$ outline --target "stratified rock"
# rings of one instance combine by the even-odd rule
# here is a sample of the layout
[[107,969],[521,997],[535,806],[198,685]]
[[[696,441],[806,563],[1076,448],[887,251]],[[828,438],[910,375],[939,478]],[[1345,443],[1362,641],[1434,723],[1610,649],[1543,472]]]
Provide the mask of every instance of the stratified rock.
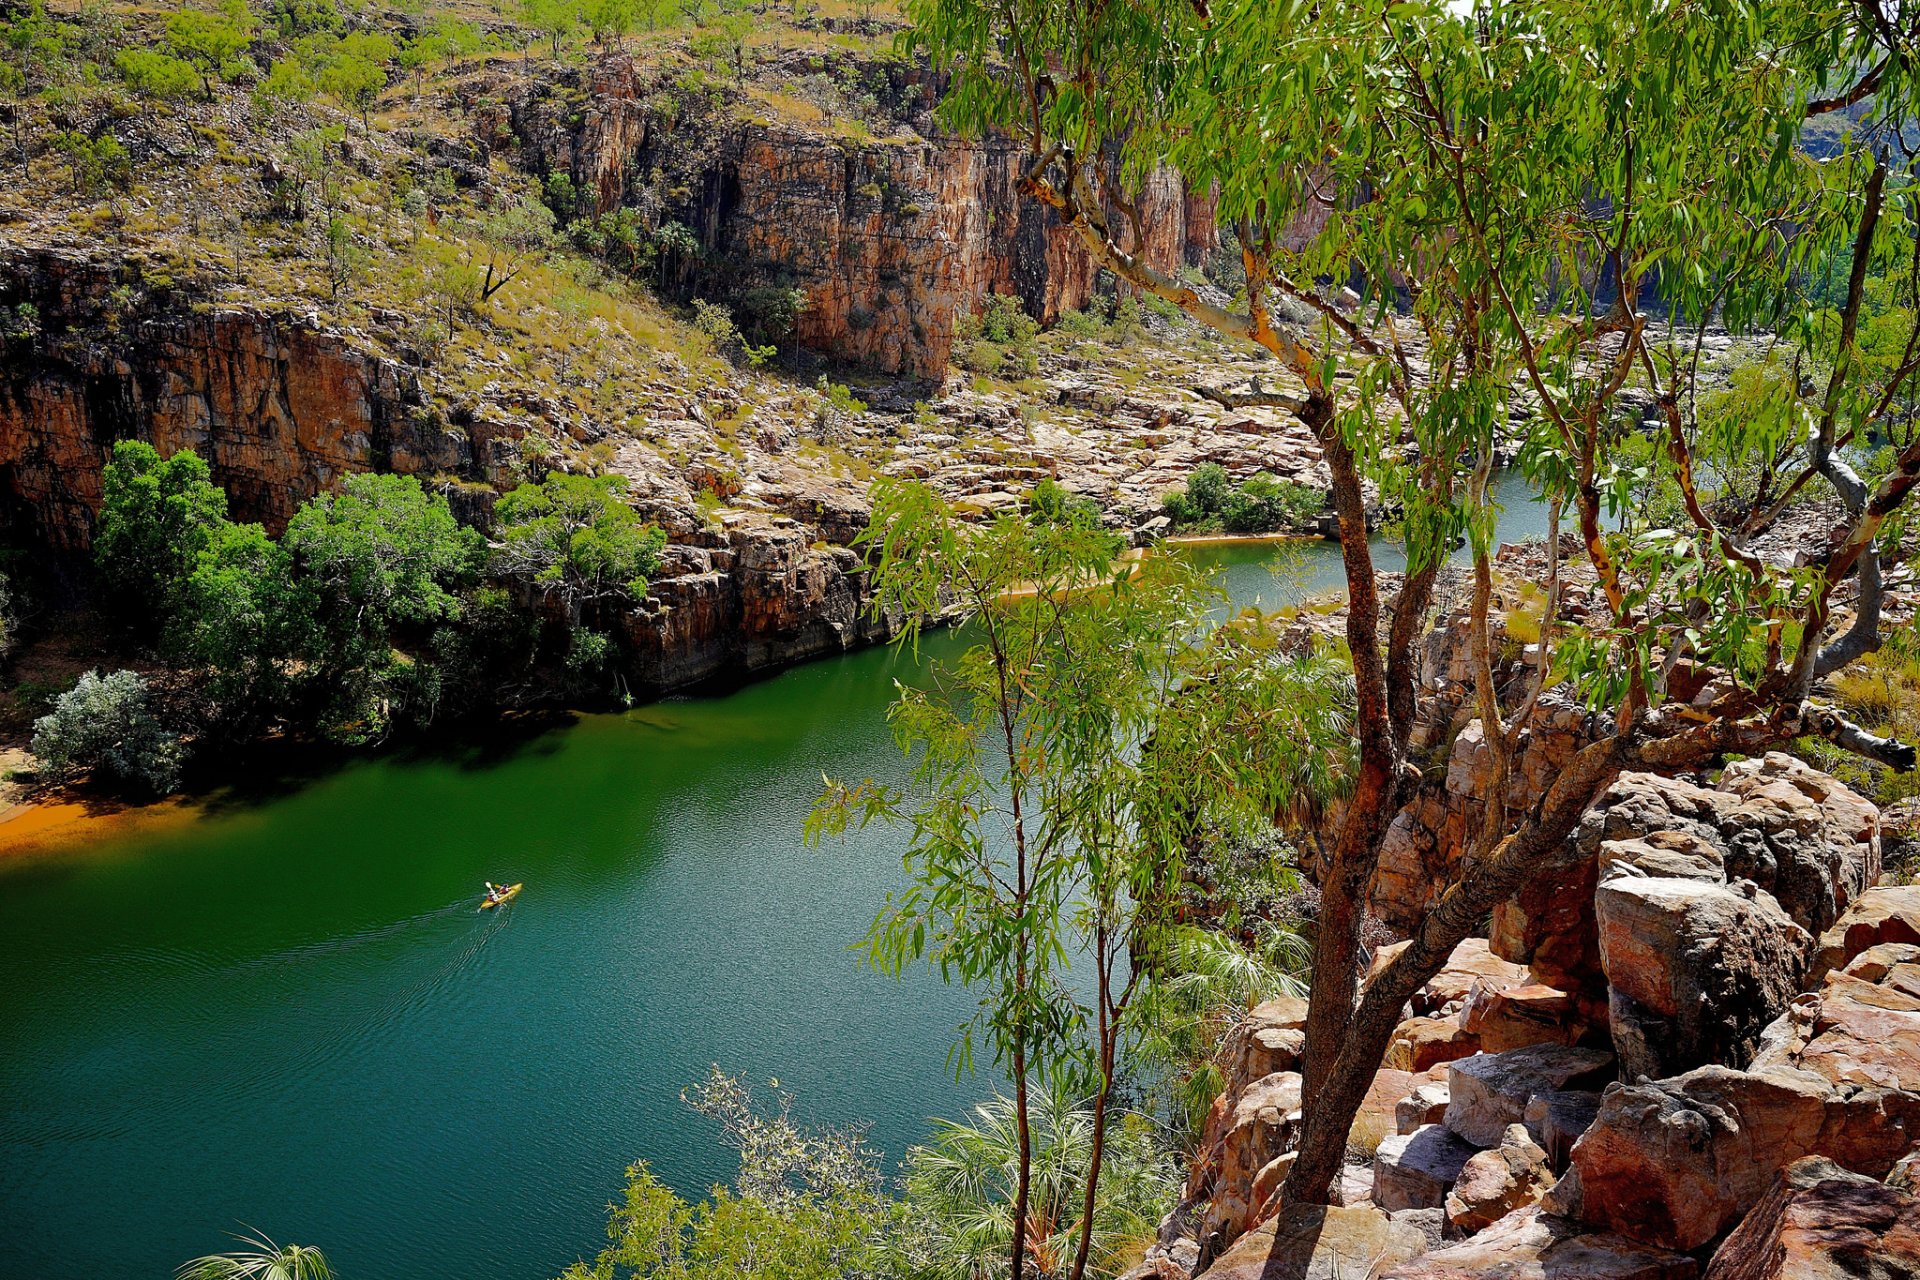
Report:
[[1524,883],[1517,895],[1494,910],[1492,941],[1494,953],[1529,966],[1536,981],[1569,992],[1596,991],[1603,987],[1592,898],[1598,878],[1598,853],[1603,842],[1638,840],[1656,832],[1689,837],[1708,847],[1719,848],[1719,823],[1735,802],[1720,793],[1676,779],[1641,773],[1623,773],[1583,816],[1568,849],[1570,865]]
[[1920,1202],[1910,1193],[1849,1172],[1820,1157],[1808,1157],[1781,1169],[1773,1186],[1715,1253],[1704,1280],[1906,1280],[1920,1274]]
[[1476,989],[1470,996],[1459,1018],[1464,1037],[1477,1038],[1480,1050],[1491,1054],[1542,1043],[1578,1044],[1587,1026],[1571,994],[1535,982],[1519,986],[1500,990]]
[[1865,891],[1820,937],[1811,979],[1818,979],[1833,969],[1840,968],[1869,948],[1884,943],[1920,944],[1920,885],[1875,888]]
[[1799,988],[1809,962],[1813,939],[1768,896],[1747,885],[1746,892],[1705,880],[1647,876],[1616,866],[1600,881],[1595,898],[1602,965],[1608,981],[1610,1025],[1624,1077],[1664,1077],[1707,1063],[1744,1064],[1753,1054],[1760,1031],[1777,1017]]
[[1527,1106],[1536,1096],[1599,1083],[1610,1077],[1614,1056],[1601,1050],[1557,1045],[1536,1045],[1499,1054],[1480,1054],[1449,1064],[1449,1102],[1445,1125],[1472,1145],[1483,1148],[1497,1145],[1509,1124],[1523,1123]]
[[1373,1163],[1373,1200],[1378,1207],[1389,1210],[1444,1207],[1447,1192],[1469,1159],[1478,1151],[1443,1125],[1426,1125],[1410,1134],[1392,1136],[1380,1144]]
[[1466,1162],[1444,1202],[1449,1224],[1462,1235],[1471,1234],[1493,1224],[1515,1210],[1537,1202],[1552,1184],[1546,1151],[1532,1140],[1523,1124],[1510,1125],[1497,1148],[1477,1153]]
[[1583,1233],[1578,1225],[1530,1207],[1508,1215],[1467,1240],[1439,1248],[1418,1259],[1377,1273],[1381,1280],[1695,1280],[1699,1265],[1686,1255],[1649,1247],[1608,1233]]
[[1428,1081],[1417,1085],[1411,1094],[1395,1105],[1396,1132],[1402,1135],[1410,1134],[1424,1125],[1443,1123],[1449,1099],[1449,1090],[1445,1081]]
[[1413,1226],[1393,1222],[1387,1214],[1372,1206],[1338,1207],[1283,1205],[1273,1218],[1245,1235],[1201,1273],[1211,1280],[1351,1280],[1379,1267],[1394,1265],[1419,1256],[1428,1245],[1424,1234]]
[[1395,1031],[1385,1056],[1385,1065],[1397,1069],[1417,1073],[1480,1051],[1481,1045],[1479,1037],[1465,1030],[1456,1014],[1413,1017],[1401,1023]]
[[1779,1168],[1806,1155],[1825,1155],[1853,1171],[1879,1178],[1920,1139],[1920,1094],[1884,1089],[1842,1089],[1809,1072],[1782,1068],[1748,1072],[1708,1065],[1674,1079],[1609,1087],[1594,1122],[1573,1148],[1569,1178],[1577,1184],[1579,1215],[1589,1225],[1668,1248],[1693,1250],[1717,1238],[1758,1202]]
[[1598,1091],[1563,1091],[1536,1095],[1527,1105],[1524,1122],[1529,1133],[1547,1153],[1550,1165],[1557,1173],[1567,1167],[1573,1145],[1592,1123],[1599,1110],[1601,1095]]

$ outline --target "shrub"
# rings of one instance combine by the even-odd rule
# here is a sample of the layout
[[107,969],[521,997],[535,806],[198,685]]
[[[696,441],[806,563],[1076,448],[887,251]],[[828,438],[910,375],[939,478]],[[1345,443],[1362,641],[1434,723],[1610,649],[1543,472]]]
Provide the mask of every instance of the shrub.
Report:
[[648,579],[658,569],[666,535],[656,526],[643,521],[624,500],[625,482],[619,476],[576,476],[555,472],[538,483],[524,483],[501,498],[495,510],[501,524],[500,543],[494,556],[496,572],[557,591],[576,617],[583,606],[624,595],[635,600],[645,595]]
[[137,673],[123,669],[106,676],[90,671],[56,701],[53,712],[35,721],[32,748],[45,776],[58,783],[89,771],[97,778],[141,791],[163,794],[175,790],[184,753],[179,737],[163,727],[152,711],[147,684]]
[[1324,506],[1323,494],[1311,487],[1260,472],[1248,479],[1225,499],[1220,510],[1222,524],[1230,532],[1262,533],[1280,530],[1302,530],[1308,528]]

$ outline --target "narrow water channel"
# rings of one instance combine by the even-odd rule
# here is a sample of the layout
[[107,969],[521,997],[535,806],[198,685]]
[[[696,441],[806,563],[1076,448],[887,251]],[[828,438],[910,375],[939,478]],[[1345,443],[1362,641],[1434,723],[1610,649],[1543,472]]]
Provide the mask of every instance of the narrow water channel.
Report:
[[[883,720],[894,678],[914,678],[908,655],[879,649],[808,665],[720,696],[679,699],[439,754],[382,757],[218,805],[179,825],[60,854],[0,859],[0,1278],[162,1277],[244,1225],[325,1248],[347,1280],[442,1276],[540,1280],[599,1246],[602,1211],[628,1163],[641,1158],[687,1195],[731,1174],[713,1129],[678,1100],[712,1063],[794,1092],[805,1116],[871,1124],[871,1141],[893,1157],[992,1088],[979,1077],[955,1081],[945,1054],[972,998],[920,971],[897,983],[864,969],[850,949],[900,872],[898,838],[876,831],[820,852],[803,848],[799,828],[822,774],[893,776],[901,766]],[[1236,545],[1202,551],[1238,603],[1272,608],[1339,582],[1336,548],[1311,543],[1274,566],[1272,549]],[[1513,487],[1502,535],[1537,533],[1544,516]],[[528,886],[506,911],[473,910],[483,878]],[[953,648],[953,637],[932,637],[922,656]]]

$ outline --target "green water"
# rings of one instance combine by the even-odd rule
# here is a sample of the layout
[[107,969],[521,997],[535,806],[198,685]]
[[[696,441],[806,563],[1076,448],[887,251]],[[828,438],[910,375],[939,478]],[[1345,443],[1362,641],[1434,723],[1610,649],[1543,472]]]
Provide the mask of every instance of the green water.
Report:
[[[814,663],[720,696],[675,700],[447,754],[376,759],[216,805],[189,824],[75,853],[0,863],[0,1279],[161,1277],[247,1223],[279,1238],[322,1244],[348,1280],[455,1277],[539,1280],[599,1245],[603,1208],[627,1163],[645,1157],[672,1185],[693,1193],[731,1173],[714,1131],[677,1097],[713,1063],[792,1090],[811,1119],[872,1123],[871,1140],[892,1156],[991,1090],[991,1080],[951,1078],[945,1054],[971,1000],[922,972],[896,983],[864,969],[849,950],[900,873],[898,837],[876,832],[818,852],[803,848],[799,826],[822,774],[895,776],[901,765],[883,722],[893,678],[914,678],[908,656],[885,649]],[[1268,550],[1235,546],[1205,553],[1238,602],[1272,605],[1338,580],[1334,548],[1315,544],[1280,578]],[[483,878],[528,885],[505,911],[473,910]]]

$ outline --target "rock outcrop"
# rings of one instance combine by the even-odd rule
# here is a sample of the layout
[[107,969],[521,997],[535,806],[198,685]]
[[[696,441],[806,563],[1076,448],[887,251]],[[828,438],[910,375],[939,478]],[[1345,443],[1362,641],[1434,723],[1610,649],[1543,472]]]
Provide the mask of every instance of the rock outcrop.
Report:
[[1920,1200],[1908,1192],[1847,1171],[1820,1157],[1809,1157],[1783,1168],[1771,1189],[1715,1253],[1704,1280],[1813,1280],[1817,1277],[1848,1277],[1857,1280],[1895,1280],[1920,1274]]

